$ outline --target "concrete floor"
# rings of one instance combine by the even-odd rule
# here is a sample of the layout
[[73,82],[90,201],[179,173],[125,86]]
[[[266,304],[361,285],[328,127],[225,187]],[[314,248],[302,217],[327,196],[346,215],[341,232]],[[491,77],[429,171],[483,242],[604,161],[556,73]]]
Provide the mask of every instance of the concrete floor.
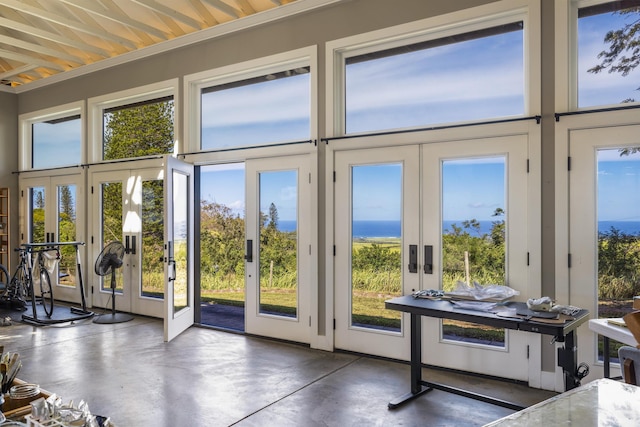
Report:
[[[409,391],[409,365],[350,354],[313,350],[306,347],[193,326],[170,343],[163,343],[163,321],[138,316],[132,322],[109,325],[96,324],[89,320],[44,327],[18,323],[0,328],[0,343],[8,352],[19,352],[24,365],[18,376],[62,397],[64,401],[85,399],[94,414],[110,416],[119,427],[248,426],[479,426],[509,414],[514,411],[435,390],[396,410],[387,410],[387,401]],[[555,394],[505,382],[425,369],[424,377],[526,405],[537,403]]]

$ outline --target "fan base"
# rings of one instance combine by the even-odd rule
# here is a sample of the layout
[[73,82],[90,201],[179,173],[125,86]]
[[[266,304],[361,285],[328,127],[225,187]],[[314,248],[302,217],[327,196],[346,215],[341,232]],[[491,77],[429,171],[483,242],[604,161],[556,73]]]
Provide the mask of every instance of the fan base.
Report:
[[93,323],[102,324],[110,324],[127,322],[133,320],[134,317],[128,314],[124,313],[113,313],[109,314],[103,314],[98,316],[94,318]]

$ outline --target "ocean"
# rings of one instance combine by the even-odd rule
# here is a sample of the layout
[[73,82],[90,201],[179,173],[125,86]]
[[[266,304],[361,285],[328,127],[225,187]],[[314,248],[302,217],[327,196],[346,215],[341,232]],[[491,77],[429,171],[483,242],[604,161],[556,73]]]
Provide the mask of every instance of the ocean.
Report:
[[[354,221],[353,226],[353,236],[359,238],[396,237],[400,237],[401,233],[401,226],[400,221]],[[598,225],[598,233],[609,233],[612,227],[623,233],[630,235],[640,235],[640,221],[600,221]],[[290,221],[279,221],[278,228],[282,231],[288,232],[296,230],[296,220]],[[494,221],[479,221],[480,227],[479,234],[489,234]],[[451,227],[454,223],[457,227],[462,227],[463,220],[443,221],[443,232],[451,232]],[[474,235],[474,230],[470,233]]]

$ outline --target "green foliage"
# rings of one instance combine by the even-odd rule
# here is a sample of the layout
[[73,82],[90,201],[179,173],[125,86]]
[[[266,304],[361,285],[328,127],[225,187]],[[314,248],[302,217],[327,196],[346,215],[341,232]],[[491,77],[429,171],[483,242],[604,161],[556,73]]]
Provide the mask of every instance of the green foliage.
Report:
[[[609,73],[617,73],[626,76],[640,64],[640,7],[633,7],[616,12],[622,15],[629,15],[637,19],[632,22],[625,25],[620,29],[608,31],[603,41],[608,44],[608,50],[604,50],[599,53],[598,58],[601,59],[601,63],[589,69],[588,72],[593,73],[599,73],[607,69]],[[634,102],[634,99],[628,99],[623,102]]]
[[[462,221],[462,228],[452,223],[451,232],[442,235],[443,249],[443,290],[452,291],[458,281],[465,281],[465,253],[467,253],[469,264],[469,280],[484,284],[505,284],[505,221],[500,219],[492,222],[492,227],[489,233],[481,233],[479,222],[475,219]],[[499,217],[504,216],[504,210],[498,207],[492,216]]]
[[630,298],[640,293],[640,236],[623,233],[612,226],[609,232],[600,233],[598,237],[598,291],[600,299],[625,299]]
[[142,157],[152,155],[173,153],[174,144],[173,120],[174,110],[174,104],[171,100],[124,108],[110,112],[105,115],[104,150],[103,159],[108,160]]

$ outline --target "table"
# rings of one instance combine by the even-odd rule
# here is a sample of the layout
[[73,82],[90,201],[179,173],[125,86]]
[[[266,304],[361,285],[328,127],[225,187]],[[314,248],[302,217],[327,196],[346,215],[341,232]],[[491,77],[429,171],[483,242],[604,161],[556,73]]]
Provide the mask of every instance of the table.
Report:
[[[610,378],[610,358],[609,354],[610,344],[610,339],[613,339],[622,343],[625,344],[636,347],[638,345],[630,330],[626,327],[615,325],[608,322],[608,319],[591,319],[588,323],[589,329],[603,336],[604,346],[603,352],[604,372],[604,378]],[[621,322],[623,322],[622,318],[611,319]]]
[[[581,309],[571,320],[561,324],[554,324],[537,322],[531,319],[500,317],[493,313],[456,308],[450,301],[415,298],[411,294],[384,301],[387,309],[410,313],[411,377],[411,391],[391,401],[388,405],[389,409],[394,409],[411,400],[416,398],[433,389],[445,391],[515,410],[524,409],[521,405],[437,383],[422,380],[421,345],[421,316],[471,322],[501,328],[525,331],[535,333],[550,335],[558,342],[563,342],[564,346],[558,349],[558,366],[563,368],[565,384],[565,391],[578,387],[582,376],[578,374],[577,357],[577,337],[574,331],[582,324],[588,320],[589,312]],[[519,302],[509,302],[507,307],[519,309],[526,308],[526,304]]]
[[512,427],[527,426],[640,426],[640,387],[623,383],[609,379],[598,379],[575,389],[558,395],[525,409],[485,425],[487,427],[507,426]]

